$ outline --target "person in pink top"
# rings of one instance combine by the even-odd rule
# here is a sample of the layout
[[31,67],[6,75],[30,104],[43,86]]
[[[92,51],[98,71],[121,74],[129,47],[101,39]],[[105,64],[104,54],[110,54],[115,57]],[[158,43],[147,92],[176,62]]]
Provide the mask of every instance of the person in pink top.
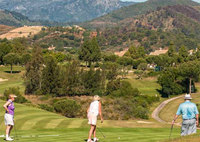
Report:
[[11,131],[14,125],[14,109],[15,111],[14,101],[17,96],[16,96],[12,94],[10,94],[9,97],[9,99],[3,106],[5,109],[6,110],[4,118],[5,118],[6,132],[6,141],[13,141],[13,140],[10,136]]
[[94,137],[94,142],[98,141],[98,139],[96,137],[96,129],[97,119],[98,115],[100,115],[101,121],[102,124],[103,122],[102,111],[101,106],[100,97],[97,95],[94,96],[94,100],[90,105],[90,106],[87,111],[88,120],[88,124],[91,126],[90,129],[88,138],[87,142],[93,142],[91,138],[92,137],[92,133]]

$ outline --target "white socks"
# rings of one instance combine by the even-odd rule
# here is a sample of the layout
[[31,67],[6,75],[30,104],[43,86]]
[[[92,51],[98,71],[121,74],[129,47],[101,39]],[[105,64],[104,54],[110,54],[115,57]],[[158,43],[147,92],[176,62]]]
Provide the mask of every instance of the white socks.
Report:
[[10,138],[9,137],[8,133],[7,135],[6,133],[6,139]]

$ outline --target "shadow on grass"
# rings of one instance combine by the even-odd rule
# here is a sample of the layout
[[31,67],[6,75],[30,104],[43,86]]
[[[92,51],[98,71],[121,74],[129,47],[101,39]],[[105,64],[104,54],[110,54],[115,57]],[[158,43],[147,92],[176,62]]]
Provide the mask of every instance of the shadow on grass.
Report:
[[[16,74],[22,72],[20,71],[12,71],[12,74]],[[11,71],[3,71],[6,73],[10,73],[11,75]]]

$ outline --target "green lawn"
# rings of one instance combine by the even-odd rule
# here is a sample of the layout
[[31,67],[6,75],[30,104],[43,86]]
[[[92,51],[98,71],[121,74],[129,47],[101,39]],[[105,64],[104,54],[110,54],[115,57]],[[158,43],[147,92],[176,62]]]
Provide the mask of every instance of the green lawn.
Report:
[[[15,117],[17,134],[21,142],[26,142],[28,141],[33,142],[37,141],[42,142],[78,142],[83,141],[87,138],[89,127],[86,119],[72,119],[64,117],[54,113],[44,111],[40,109],[27,106],[19,104],[15,104],[16,108],[16,113]],[[169,128],[151,128],[152,126],[149,128],[127,128],[136,125],[130,121],[124,121],[124,125],[120,124],[122,121],[119,121],[119,124],[116,124],[116,121],[105,121],[105,124],[99,124],[101,130],[107,138],[104,139],[99,131],[97,132],[97,136],[104,142],[154,142],[167,139],[169,136]],[[1,122],[0,127],[0,135],[4,134],[3,130],[5,129],[3,118],[4,111],[2,108],[0,111],[0,118]],[[175,129],[173,132],[173,137],[179,137],[179,129]],[[0,105],[1,107],[5,101],[0,101]],[[14,130],[12,135],[15,136]],[[139,126],[143,127],[148,124],[144,124],[144,126]],[[0,138],[0,140],[4,138]]]
[[0,94],[3,94],[4,90],[10,87],[19,87],[22,92],[23,92],[24,88],[23,82],[23,78],[22,77],[24,73],[24,67],[16,66],[13,67],[13,71],[20,71],[19,73],[15,73],[11,74],[6,72],[9,71],[10,71],[10,66],[5,66],[7,67],[0,67],[0,78],[7,79],[9,80],[7,81],[0,82]]
[[[101,142],[155,142],[160,141],[166,139],[168,139],[169,135],[169,129],[163,128],[158,129],[152,128],[154,129],[148,128],[142,128],[138,129],[134,128],[104,128],[100,130],[105,134],[106,138],[104,138],[98,130],[97,135]],[[66,129],[56,129],[52,130],[48,129],[42,130],[44,129],[38,130],[30,130],[24,131],[20,130],[19,132],[17,129],[17,134],[20,142],[28,142],[26,141],[33,142],[37,141],[40,142],[79,142],[83,141],[88,138],[87,137],[88,132],[88,128],[70,128]],[[178,131],[176,128],[174,131],[173,137],[178,135]],[[0,142],[2,138],[0,138]]]
[[132,74],[130,73],[127,80],[131,83],[134,88],[138,88],[141,93],[147,95],[155,95],[155,94],[159,95],[159,92],[158,94],[157,89],[160,89],[161,88],[159,84],[157,83],[157,79],[156,77],[152,77],[140,79],[135,79],[134,75],[130,75]]

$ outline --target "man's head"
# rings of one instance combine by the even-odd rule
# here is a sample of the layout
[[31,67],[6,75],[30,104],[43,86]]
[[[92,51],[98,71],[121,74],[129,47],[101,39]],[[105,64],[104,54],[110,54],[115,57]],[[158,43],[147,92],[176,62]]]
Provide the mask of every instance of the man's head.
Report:
[[187,100],[191,100],[192,99],[190,94],[186,94],[184,99]]

